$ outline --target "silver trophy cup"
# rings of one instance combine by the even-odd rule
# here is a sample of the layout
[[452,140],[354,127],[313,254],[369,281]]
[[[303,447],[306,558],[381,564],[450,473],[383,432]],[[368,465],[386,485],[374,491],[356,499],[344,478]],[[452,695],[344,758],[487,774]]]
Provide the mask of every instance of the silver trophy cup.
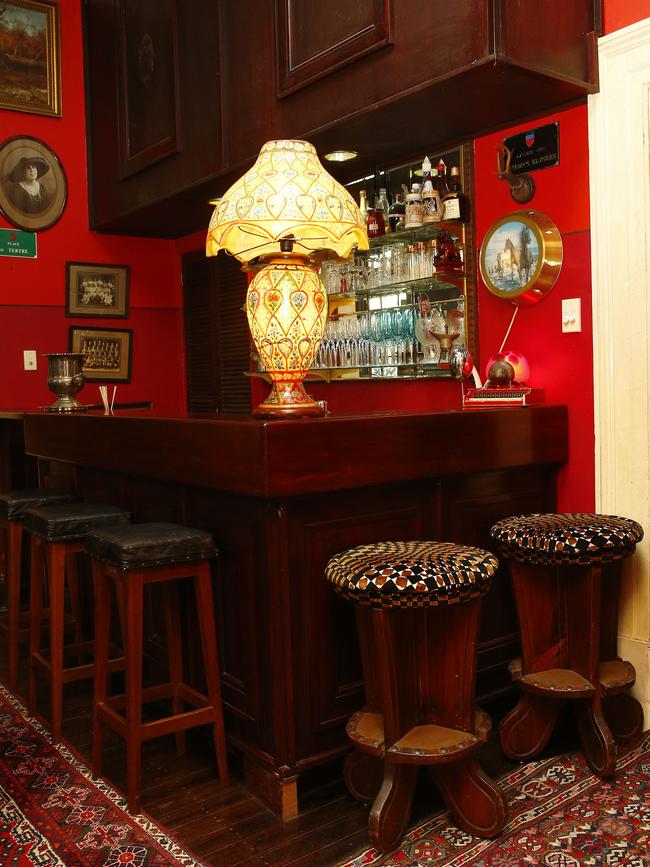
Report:
[[85,383],[85,377],[82,370],[84,356],[80,353],[50,353],[45,356],[48,360],[48,375],[47,384],[49,389],[57,396],[57,401],[44,409],[49,412],[73,412],[86,411],[87,407],[79,403],[74,397],[81,389]]

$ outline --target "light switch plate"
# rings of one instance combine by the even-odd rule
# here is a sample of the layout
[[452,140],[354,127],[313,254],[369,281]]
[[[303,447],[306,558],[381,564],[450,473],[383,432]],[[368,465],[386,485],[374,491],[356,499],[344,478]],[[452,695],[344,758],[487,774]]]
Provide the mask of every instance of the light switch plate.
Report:
[[24,370],[37,370],[37,354],[35,350],[24,350]]
[[576,298],[562,300],[562,333],[570,333],[581,332],[581,299]]

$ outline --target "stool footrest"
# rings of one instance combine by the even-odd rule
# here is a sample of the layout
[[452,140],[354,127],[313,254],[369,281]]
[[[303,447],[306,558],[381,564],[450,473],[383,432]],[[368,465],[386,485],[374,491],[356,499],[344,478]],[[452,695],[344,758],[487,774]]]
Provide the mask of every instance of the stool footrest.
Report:
[[[93,678],[95,670],[94,662],[72,666],[62,667],[62,682],[66,683]],[[64,647],[64,655],[71,655],[92,652],[94,642],[90,641]],[[51,664],[49,658],[41,653],[33,653],[31,658],[32,664],[49,673],[51,672]],[[121,656],[108,659],[108,671],[112,672],[125,670],[125,658]]]
[[[178,697],[194,707],[201,708],[209,705],[209,698],[201,693],[184,683],[178,683],[175,687],[174,683],[167,682],[143,688],[141,692],[142,696],[142,704]],[[103,703],[114,709],[119,709],[126,706],[126,694],[119,694],[105,698]]]
[[604,694],[609,695],[614,695],[634,685],[636,677],[636,672],[634,666],[629,662],[621,659],[601,662],[598,669],[598,678]]
[[530,692],[543,695],[548,695],[565,698],[587,698],[593,696],[595,692],[594,685],[572,669],[564,668],[555,668],[522,675],[519,682],[523,689]]
[[474,713],[474,734],[435,724],[415,726],[386,751],[384,740],[383,714],[365,711],[356,712],[347,723],[347,735],[359,750],[372,756],[382,758],[387,754],[395,763],[433,764],[444,763],[457,756],[461,752],[475,748],[479,743],[485,741],[491,728],[491,719],[488,714],[477,707]]
[[[207,697],[203,702],[203,706],[177,714],[168,715],[157,720],[140,723],[139,729],[139,737],[141,741],[151,740],[167,734],[178,732],[200,725],[213,724],[216,720],[216,712],[213,706],[207,704]],[[97,702],[96,709],[98,717],[125,738],[127,730],[127,722],[125,716],[117,711],[116,707],[120,708],[125,706],[125,695],[108,698],[105,702]],[[166,684],[143,690],[143,703],[173,697],[173,684]]]

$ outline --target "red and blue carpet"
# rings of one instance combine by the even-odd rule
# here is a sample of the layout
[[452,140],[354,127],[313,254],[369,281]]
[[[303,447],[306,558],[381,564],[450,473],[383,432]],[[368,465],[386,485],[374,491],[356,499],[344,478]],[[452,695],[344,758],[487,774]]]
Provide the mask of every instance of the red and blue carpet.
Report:
[[508,807],[508,820],[502,833],[496,840],[480,840],[450,823],[448,813],[431,817],[407,834],[398,850],[387,857],[371,848],[340,867],[367,867],[374,865],[393,867],[462,867],[575,867],[579,865],[606,865],[610,867],[650,867],[650,734],[646,733],[638,744],[620,751],[615,779],[605,782],[592,775],[580,753],[527,764],[501,780]]
[[165,831],[144,815],[132,816],[127,812],[125,798],[103,781],[94,781],[88,767],[64,744],[52,745],[39,722],[28,716],[20,703],[0,686],[0,866],[7,867],[151,867],[201,867],[201,863],[185,850]]

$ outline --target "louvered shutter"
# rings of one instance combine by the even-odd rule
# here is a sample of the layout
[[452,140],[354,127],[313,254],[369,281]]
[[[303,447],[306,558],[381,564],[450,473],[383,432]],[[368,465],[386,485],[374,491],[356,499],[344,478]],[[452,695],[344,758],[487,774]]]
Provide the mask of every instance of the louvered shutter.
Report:
[[249,336],[244,307],[247,280],[236,260],[224,256],[208,259],[201,250],[183,256],[183,276],[188,408],[190,412],[251,412],[250,384],[243,372],[249,368]]

